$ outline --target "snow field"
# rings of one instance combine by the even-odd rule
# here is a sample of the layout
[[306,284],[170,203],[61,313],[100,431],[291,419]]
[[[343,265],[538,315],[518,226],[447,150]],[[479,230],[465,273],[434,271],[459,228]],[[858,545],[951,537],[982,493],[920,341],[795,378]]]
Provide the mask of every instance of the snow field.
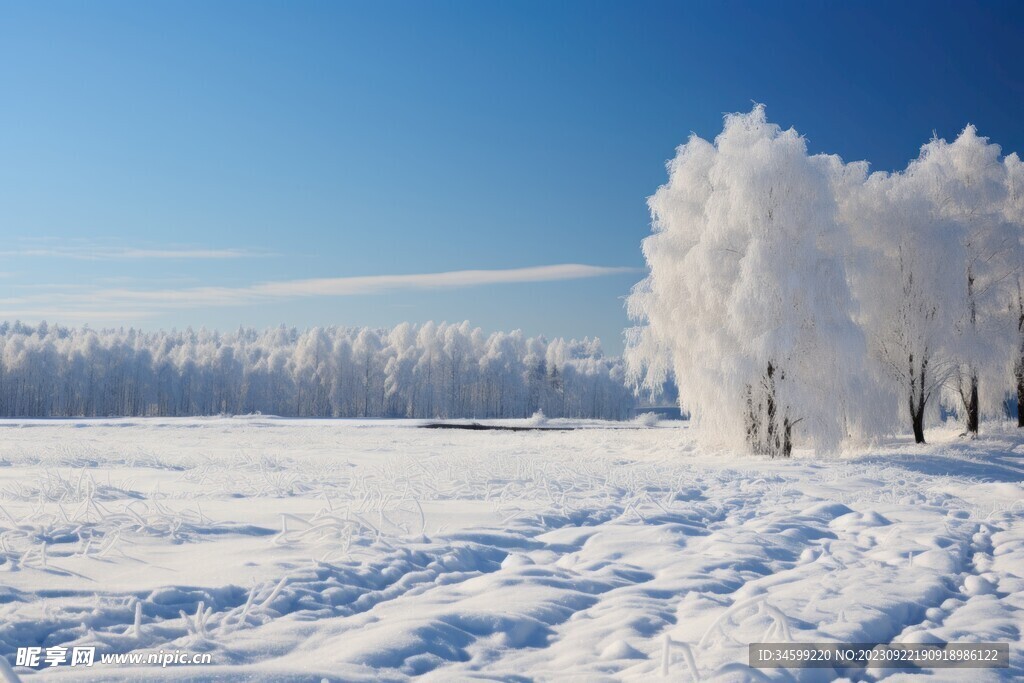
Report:
[[[811,459],[806,452],[789,462],[702,451],[684,426],[587,422],[568,432],[485,432],[415,429],[416,422],[243,419],[58,420],[0,421],[0,653],[13,662],[17,646],[96,645],[104,652],[184,649],[213,654],[214,667],[50,669],[47,678],[277,680],[651,680],[667,672],[670,680],[833,680],[836,672],[818,669],[753,671],[746,667],[747,643],[759,641],[1010,641],[1012,669],[905,673],[872,670],[867,679],[1008,680],[1024,675],[1018,659],[1024,603],[1024,440],[1009,430],[968,442],[936,429],[935,445],[917,446],[898,441],[829,459]],[[39,674],[17,669],[26,681]]]

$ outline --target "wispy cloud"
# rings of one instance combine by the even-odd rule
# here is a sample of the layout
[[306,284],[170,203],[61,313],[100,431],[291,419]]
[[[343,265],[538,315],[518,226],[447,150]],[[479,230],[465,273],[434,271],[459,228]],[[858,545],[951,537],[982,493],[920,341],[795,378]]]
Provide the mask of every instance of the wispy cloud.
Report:
[[231,259],[263,257],[270,253],[246,249],[164,248],[107,247],[84,244],[79,246],[61,247],[30,247],[6,250],[0,250],[0,257],[29,258],[59,258],[81,260],[144,260],[151,259],[196,260]]
[[94,309],[81,309],[57,307],[22,308],[0,308],[0,320],[8,321],[19,320],[30,322],[43,320],[64,323],[96,324],[100,325],[111,324],[115,325],[124,324],[156,317],[161,312],[156,310],[143,310],[121,309],[108,310]]
[[584,279],[638,272],[638,268],[598,266],[579,264],[557,264],[510,269],[466,270],[418,274],[378,275],[272,281],[237,287],[215,286],[153,289],[105,288],[68,288],[63,291],[0,299],[0,317],[6,318],[97,319],[132,318],[138,315],[152,316],[163,310],[196,309],[206,307],[241,306],[300,298],[369,295],[405,290],[455,289],[498,284],[533,283]]

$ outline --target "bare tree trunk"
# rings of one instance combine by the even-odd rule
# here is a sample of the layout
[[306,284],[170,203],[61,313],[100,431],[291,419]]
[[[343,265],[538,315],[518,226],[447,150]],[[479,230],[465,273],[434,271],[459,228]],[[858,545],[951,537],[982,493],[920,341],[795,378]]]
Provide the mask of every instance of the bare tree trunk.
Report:
[[[970,390],[967,402],[967,435],[976,437],[979,429],[978,402],[978,376],[975,368],[970,366]],[[976,318],[977,314],[974,290],[974,278],[972,269],[968,267],[968,296],[970,308],[970,322],[972,330],[976,328],[977,322]]]
[[1018,358],[1015,367],[1015,377],[1017,385],[1017,402],[1018,428],[1024,427],[1024,289],[1022,289],[1022,284],[1019,274],[1017,279],[1018,297],[1017,305],[1018,309]]
[[[755,385],[746,385],[746,413],[745,418],[747,443],[752,453],[772,457],[789,457],[792,452],[792,429],[800,420],[791,421],[787,405],[779,406],[776,378],[785,381],[785,374],[769,361],[765,372],[755,390]],[[779,421],[780,411],[783,417],[781,425]]]
[[924,417],[923,410],[913,410],[911,414],[912,418],[913,430],[916,443],[921,444],[925,443],[923,420]]
[[760,403],[755,410],[753,398],[753,391],[751,385],[748,384],[746,388],[746,407],[747,411],[746,420],[746,439],[751,452],[757,454],[761,450],[760,437],[760,419],[759,421]]
[[774,366],[770,361],[767,367],[766,382],[766,391],[767,417],[765,433],[766,435],[766,445],[768,453],[773,456],[779,451],[779,441],[777,432],[776,417],[777,407],[776,409],[775,395]]
[[1024,427],[1024,371],[1018,371],[1017,376],[1017,406],[1018,426],[1019,428]]
[[909,354],[910,378],[910,393],[908,399],[908,407],[912,422],[912,426],[916,443],[920,444],[925,442],[923,421],[925,405],[925,388],[927,361],[922,362],[919,375],[914,362],[914,354]]
[[967,408],[967,430],[970,435],[977,436],[979,429],[979,409],[978,386],[978,380],[977,373],[972,371],[970,382],[970,393]]

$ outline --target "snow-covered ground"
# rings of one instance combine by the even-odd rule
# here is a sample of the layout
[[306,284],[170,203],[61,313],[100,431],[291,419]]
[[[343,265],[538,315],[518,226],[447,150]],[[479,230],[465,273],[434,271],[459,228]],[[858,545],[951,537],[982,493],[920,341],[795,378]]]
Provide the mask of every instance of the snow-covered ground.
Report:
[[[193,677],[226,680],[540,680],[647,680],[661,676],[664,636],[689,645],[702,680],[831,680],[832,670],[750,670],[746,644],[755,641],[1010,641],[1010,670],[933,670],[921,675],[876,670],[867,679],[998,680],[1024,676],[1020,655],[1024,614],[1024,440],[1008,428],[969,442],[935,429],[928,447],[896,442],[825,460],[800,453],[789,462],[701,451],[685,426],[582,422],[578,431],[485,432],[417,429],[416,422],[261,419],[0,420],[0,653],[13,663],[17,646],[97,645],[102,653],[183,649],[211,653],[214,665],[202,667],[57,667],[47,672],[55,679],[108,680]],[[688,680],[693,671],[678,646],[668,669],[671,680]],[[26,681],[38,676],[27,669],[16,669]]]

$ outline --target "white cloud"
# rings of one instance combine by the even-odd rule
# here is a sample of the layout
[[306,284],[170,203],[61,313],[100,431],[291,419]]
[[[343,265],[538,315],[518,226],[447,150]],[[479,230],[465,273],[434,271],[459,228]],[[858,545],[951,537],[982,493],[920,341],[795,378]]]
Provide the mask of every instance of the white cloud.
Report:
[[107,320],[115,318],[120,310],[122,318],[132,318],[143,310],[150,316],[160,310],[246,305],[299,298],[368,295],[403,290],[453,289],[498,284],[533,283],[583,279],[638,272],[638,268],[597,266],[580,264],[557,264],[510,269],[467,270],[419,274],[380,275],[273,281],[238,287],[199,287],[150,289],[66,287],[63,291],[0,299],[0,317],[34,319],[87,319],[91,316]]

